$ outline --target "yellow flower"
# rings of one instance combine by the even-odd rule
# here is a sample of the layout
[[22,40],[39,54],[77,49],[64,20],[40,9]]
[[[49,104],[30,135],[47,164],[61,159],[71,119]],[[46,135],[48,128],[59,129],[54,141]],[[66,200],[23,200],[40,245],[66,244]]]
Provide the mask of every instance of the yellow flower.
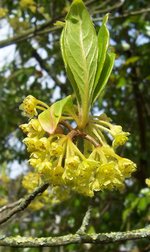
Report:
[[109,123],[111,133],[114,137],[122,132],[122,127],[119,125],[114,125]]
[[44,151],[46,155],[46,151],[47,153],[50,147],[50,144],[49,139],[45,137],[41,138],[40,139],[36,137],[30,138],[31,137],[26,137],[23,141],[27,146],[27,150],[30,152],[34,152],[36,151],[41,152],[41,155]]
[[39,158],[36,158],[31,156],[31,157],[28,162],[29,162],[30,165],[34,168],[38,170],[38,169],[40,166],[42,162],[43,161]]
[[23,140],[23,143],[25,143],[27,147],[28,152],[32,152],[38,150],[39,146],[39,139],[36,137],[33,138],[27,137]]
[[[117,189],[121,189],[125,186],[123,184],[124,178],[122,174],[118,168],[117,163],[112,161],[108,163],[100,165],[100,166],[96,175],[97,181],[96,187],[95,184],[94,183],[93,188],[96,191],[103,190],[105,189],[112,190],[116,188]],[[98,184],[99,182],[99,186],[98,188]],[[94,187],[95,186],[95,189]]]
[[124,158],[123,158],[116,154],[112,147],[108,145],[103,145],[105,146],[95,148],[93,152],[90,156],[90,158],[92,158],[96,159],[99,163],[100,164],[98,169],[96,170],[98,171],[95,177],[95,179],[92,186],[93,186],[93,190],[97,191],[105,189],[107,189],[111,190],[116,188],[120,190],[121,189],[123,188],[123,182],[126,178],[130,177],[131,173],[135,171],[136,170],[136,166],[131,160]]
[[7,15],[8,11],[6,8],[0,8],[0,18],[3,18]]
[[4,198],[0,198],[0,206],[4,206],[4,205],[8,204],[8,199],[3,197]]
[[50,196],[50,202],[53,204],[57,204],[70,198],[71,194],[70,196],[70,189],[68,187],[64,186],[55,186],[51,188],[53,189],[52,190]]
[[67,161],[64,168],[64,172],[62,176],[63,179],[66,185],[70,187],[72,190],[84,195],[92,197],[94,195],[91,184],[94,180],[95,179],[94,175],[98,166],[98,164],[96,161],[88,159],[84,159],[83,161],[77,156],[73,157],[70,157]]
[[127,178],[131,176],[131,172],[132,174],[136,169],[136,164],[130,160],[126,158],[123,158],[118,156],[118,165],[120,170],[124,177],[125,178]]
[[69,183],[69,181],[71,181],[76,178],[77,174],[75,173],[77,173],[77,169],[81,161],[80,160],[78,156],[74,156],[74,157],[67,158],[65,162],[64,172],[63,175],[63,181],[64,179],[65,183]]
[[117,155],[113,149],[113,148],[108,145],[103,145],[105,146],[100,147],[101,153],[102,151],[107,158],[111,157],[112,158],[116,158]]
[[36,13],[37,7],[34,5],[30,5],[29,8],[33,13]]
[[20,3],[21,8],[24,9],[28,9],[26,8],[30,9],[33,13],[35,13],[37,9],[36,4],[34,1],[35,0],[21,0]]
[[[98,126],[101,128],[110,134],[111,134],[114,139],[113,144],[112,143],[113,148],[115,148],[119,146],[120,145],[124,145],[128,139],[129,133],[130,132],[125,132],[123,131],[121,126],[119,125],[114,125],[108,122],[102,121],[101,120],[101,124],[104,126]],[[107,128],[108,126],[109,128],[109,129]]]
[[39,185],[40,181],[40,175],[37,173],[29,172],[29,173],[25,175],[22,181],[22,183],[23,187],[29,191],[30,192],[31,192]]
[[81,161],[82,160],[78,157],[80,156],[74,155],[76,156],[70,156],[68,159],[67,157],[65,162],[66,166],[72,169],[73,169],[77,168]]
[[35,4],[34,0],[21,0],[20,2],[20,6],[23,7],[29,7],[27,6],[31,5]]
[[33,116],[37,115],[36,107],[38,103],[38,100],[34,97],[31,95],[30,95],[26,97],[23,102],[20,106],[19,109],[24,111],[24,114],[29,117],[33,117]]
[[61,155],[63,151],[63,147],[59,144],[55,142],[52,142],[50,146],[50,155],[53,156],[60,156]]
[[[29,173],[25,175],[22,181],[22,184],[25,189],[29,192],[32,192],[41,182],[41,178],[40,174],[34,172],[33,174],[33,172],[29,172]],[[42,208],[42,206],[43,208],[46,202],[47,204],[48,196],[48,190],[47,190],[43,192],[42,196],[38,196],[30,205],[29,207],[34,210],[38,210]]]
[[130,134],[127,132],[122,132],[118,134],[117,134],[114,139],[112,146],[115,148],[121,145],[124,145],[128,139],[128,137],[126,137]]
[[147,178],[145,181],[148,187],[150,187],[150,179]]
[[[42,202],[37,198],[36,199],[35,198],[33,202],[31,202],[31,205],[30,203],[29,208],[35,211],[37,211],[44,207],[45,204]],[[41,198],[41,200],[42,200],[42,199]]]
[[50,179],[50,182],[55,186],[57,186],[63,184],[62,175],[64,171],[64,167],[63,169],[61,166],[57,166],[53,168],[52,171]]
[[27,124],[23,124],[19,126],[25,134],[29,137],[36,137],[34,136],[42,137],[44,134],[45,133],[40,124],[38,119],[31,119],[29,123]]

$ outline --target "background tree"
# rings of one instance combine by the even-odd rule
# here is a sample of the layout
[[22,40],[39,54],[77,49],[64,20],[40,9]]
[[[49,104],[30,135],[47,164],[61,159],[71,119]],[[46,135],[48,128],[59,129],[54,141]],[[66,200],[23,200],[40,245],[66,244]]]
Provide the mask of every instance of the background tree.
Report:
[[[138,170],[133,179],[126,182],[126,190],[122,195],[118,192],[98,192],[92,202],[93,208],[88,232],[105,232],[140,228],[149,224],[149,207],[150,201],[149,197],[150,191],[146,188],[145,179],[150,176],[149,165],[149,120],[150,115],[149,104],[150,89],[148,85],[149,79],[149,28],[148,15],[150,11],[148,1],[134,1],[127,0],[118,2],[112,1],[91,1],[84,1],[90,12],[96,27],[98,29],[104,14],[110,12],[109,27],[112,48],[117,55],[116,63],[107,88],[103,101],[99,100],[94,109],[96,113],[103,110],[118,124],[123,125],[125,130],[132,133],[125,149],[120,149],[120,153],[132,159],[138,166]],[[1,23],[1,29],[5,31],[6,39],[0,41],[1,54],[4,50],[11,50],[11,60],[3,60],[0,73],[0,98],[1,102],[0,113],[1,130],[0,135],[0,157],[1,167],[0,203],[3,207],[6,203],[15,201],[26,193],[21,184],[23,174],[30,168],[26,162],[28,156],[21,141],[23,136],[18,127],[24,120],[18,108],[24,97],[31,94],[47,103],[51,102],[67,95],[71,92],[61,55],[59,41],[61,29],[53,24],[58,20],[63,21],[71,1],[29,1],[25,0],[17,1],[3,1],[0,9]],[[89,199],[75,194],[70,201],[56,204],[42,202],[42,198],[31,205],[29,209],[18,215],[2,227],[2,233],[11,234],[46,236],[50,234],[64,234],[75,231],[80,227]],[[121,247],[125,251],[130,251],[135,247],[140,251],[149,251],[148,240],[141,240],[137,242],[127,242],[122,244],[100,245],[91,245],[87,247],[76,245],[71,245],[65,248],[66,251],[84,250],[95,251],[99,249],[103,251],[121,251]],[[16,172],[16,167],[21,167],[22,173]],[[37,251],[42,249],[29,249]]]

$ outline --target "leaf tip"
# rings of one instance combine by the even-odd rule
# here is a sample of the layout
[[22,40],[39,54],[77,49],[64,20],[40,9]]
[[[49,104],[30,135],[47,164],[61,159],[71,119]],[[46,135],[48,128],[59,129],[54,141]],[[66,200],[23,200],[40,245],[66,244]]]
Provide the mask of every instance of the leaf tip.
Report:
[[108,20],[110,13],[108,13],[104,16],[103,20],[103,24],[104,24],[107,25],[105,24],[109,21]]

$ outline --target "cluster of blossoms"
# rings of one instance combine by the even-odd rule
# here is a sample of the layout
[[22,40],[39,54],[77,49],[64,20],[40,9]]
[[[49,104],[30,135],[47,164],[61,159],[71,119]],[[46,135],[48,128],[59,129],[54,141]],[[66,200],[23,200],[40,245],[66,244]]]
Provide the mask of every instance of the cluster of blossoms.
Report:
[[5,17],[7,15],[8,11],[8,9],[4,8],[0,8],[0,19]]
[[36,7],[36,2],[35,4],[34,0],[21,0],[20,3],[21,8],[24,9],[28,8],[34,13],[35,13],[37,8]]
[[[22,124],[20,127],[27,136],[23,141],[27,147],[27,149],[30,154],[29,164],[34,168],[35,172],[41,180],[48,182],[52,185],[54,191],[63,199],[68,196],[70,191],[74,191],[84,195],[92,197],[95,191],[100,191],[106,189],[110,190],[117,189],[122,190],[124,187],[124,180],[129,177],[135,171],[136,165],[130,160],[122,157],[116,154],[116,149],[119,145],[123,145],[127,141],[129,133],[123,132],[121,126],[112,125],[109,118],[105,115],[97,117],[94,116],[89,118],[89,122],[85,128],[81,130],[78,126],[72,129],[72,120],[69,117],[64,123],[64,117],[60,118],[59,122],[55,131],[51,135],[43,129],[38,117],[38,110],[47,110],[49,106],[30,95],[31,96],[26,97],[20,107],[24,112],[30,118],[28,124]],[[111,146],[109,146],[106,139],[110,136],[113,138]],[[26,183],[26,189],[28,183]]]

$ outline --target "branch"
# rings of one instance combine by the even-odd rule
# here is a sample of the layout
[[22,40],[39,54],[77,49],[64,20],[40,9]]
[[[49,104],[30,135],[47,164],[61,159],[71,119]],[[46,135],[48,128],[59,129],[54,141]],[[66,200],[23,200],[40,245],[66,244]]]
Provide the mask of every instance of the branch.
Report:
[[[43,24],[37,26],[29,29],[24,32],[21,33],[13,37],[3,40],[0,41],[0,48],[2,48],[19,42],[23,40],[25,40],[29,38],[31,38],[35,36],[40,35],[40,34],[43,30],[51,25],[53,25],[56,20],[57,19],[52,19],[54,20],[49,20]],[[60,27],[54,26],[52,28],[48,29],[48,32],[50,32],[54,31],[58,29],[60,29]],[[58,19],[61,18],[63,17],[58,17]]]
[[8,220],[14,215],[19,212],[25,210],[23,209],[27,208],[30,203],[34,200],[37,195],[42,193],[48,188],[49,184],[48,183],[44,183],[46,184],[43,184],[36,188],[32,193],[28,195],[24,198],[21,200],[20,204],[15,207],[6,214],[4,216],[0,215],[0,225]]
[[86,212],[86,213],[83,219],[81,226],[76,233],[79,234],[85,234],[86,232],[87,227],[89,224],[89,222],[91,214],[92,207],[90,206],[89,206],[87,211]]
[[[113,20],[114,19],[127,18],[125,17],[140,15],[141,14],[150,12],[150,8],[146,8],[148,9],[142,9],[135,11],[130,12],[126,12],[121,15],[117,16],[109,16],[109,19]],[[101,18],[93,18],[93,21],[100,21],[104,18],[99,17]]]
[[19,199],[18,201],[11,203],[0,208],[0,213],[6,211],[6,210],[14,208],[16,206],[21,203],[22,199]]
[[[111,11],[119,8],[124,4],[124,0],[120,1],[119,3],[117,3],[114,5],[108,8],[104,9],[101,10],[102,9],[100,9],[101,7],[102,6],[98,6],[97,10],[96,10],[92,13],[94,14],[92,15],[102,13],[107,13],[111,12]],[[99,9],[98,11],[99,8],[100,10]]]
[[34,237],[23,237],[19,236],[15,237],[7,237],[1,236],[0,241],[0,246],[21,247],[48,247],[61,246],[71,244],[82,244],[86,243],[95,244],[105,244],[112,243],[121,242],[129,240],[134,240],[146,238],[150,238],[150,228],[148,225],[148,228],[146,228],[135,230],[124,232],[112,232],[108,233],[88,234],[70,234],[62,236],[52,237],[40,237],[42,238]]
[[[53,32],[61,28],[62,27],[53,26],[53,25],[56,20],[63,18],[63,16],[59,17],[58,17],[54,20],[49,20],[43,24],[41,25],[36,26],[36,28],[33,28],[29,29],[22,33],[10,38],[3,40],[0,41],[0,48],[2,48],[19,42],[36,36],[48,33]],[[113,16],[108,19],[115,19],[124,18],[130,16],[140,15],[141,14],[150,12],[150,8],[146,8],[148,9],[141,9],[136,11],[130,12],[126,12],[121,15],[117,16]],[[101,17],[99,18],[93,18],[93,21],[100,21],[104,18]],[[105,10],[101,10],[97,12],[100,13],[106,13],[106,11]],[[52,26],[51,28],[45,29],[46,28],[50,26],[51,24]]]

